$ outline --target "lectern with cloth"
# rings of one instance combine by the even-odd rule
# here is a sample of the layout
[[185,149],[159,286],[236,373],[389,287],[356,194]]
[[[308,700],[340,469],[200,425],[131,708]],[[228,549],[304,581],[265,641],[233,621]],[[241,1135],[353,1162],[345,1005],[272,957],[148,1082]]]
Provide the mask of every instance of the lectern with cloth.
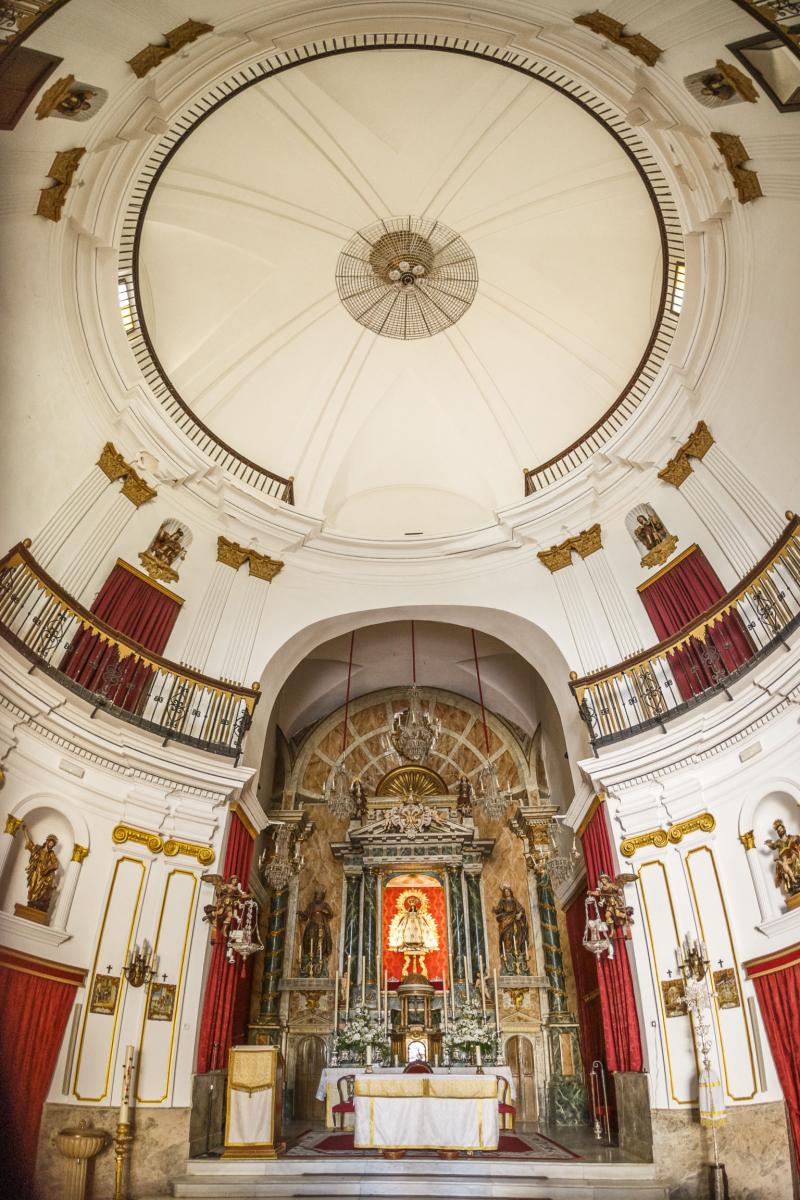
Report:
[[276,1158],[285,1146],[280,1140],[283,1087],[283,1064],[279,1048],[272,1046],[237,1046],[229,1050],[227,1084],[224,1158]]

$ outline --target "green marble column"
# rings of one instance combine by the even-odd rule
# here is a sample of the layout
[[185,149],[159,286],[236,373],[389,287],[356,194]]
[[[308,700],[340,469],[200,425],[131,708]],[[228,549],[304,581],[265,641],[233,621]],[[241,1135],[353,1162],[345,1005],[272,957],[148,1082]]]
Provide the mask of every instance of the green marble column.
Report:
[[346,889],[344,923],[344,934],[342,976],[346,974],[348,963],[348,956],[350,956],[350,977],[351,995],[359,967],[359,927],[360,907],[361,873],[346,874]]
[[555,899],[550,879],[548,873],[536,873],[536,889],[543,946],[544,970],[548,980],[548,1003],[551,1016],[567,1012],[567,1003],[562,952]]
[[364,885],[362,939],[362,951],[365,961],[367,986],[375,985],[377,980],[377,875],[373,869],[366,868],[364,872]]
[[450,953],[452,961],[454,982],[464,979],[464,957],[466,953],[466,937],[462,887],[462,869],[448,866],[449,901],[450,907]]
[[259,1026],[267,1026],[270,1039],[275,1045],[280,1043],[280,1003],[279,982],[281,977],[285,945],[288,899],[288,887],[272,894],[267,927],[264,957],[264,969],[259,1016]]
[[484,931],[482,901],[480,889],[480,875],[473,872],[466,872],[468,915],[470,940],[471,966],[473,980],[477,980],[480,970],[480,961],[486,969],[487,959],[484,937]]

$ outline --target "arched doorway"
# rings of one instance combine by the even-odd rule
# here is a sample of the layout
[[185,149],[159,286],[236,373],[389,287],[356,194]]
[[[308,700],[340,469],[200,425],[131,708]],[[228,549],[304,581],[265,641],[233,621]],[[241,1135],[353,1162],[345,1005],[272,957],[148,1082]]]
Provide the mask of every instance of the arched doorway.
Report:
[[505,1057],[514,1079],[516,1090],[516,1101],[517,1115],[515,1121],[517,1127],[533,1127],[537,1117],[536,1086],[533,1047],[529,1038],[518,1035],[509,1038],[505,1045]]
[[315,1035],[308,1035],[300,1041],[297,1050],[295,1077],[294,1113],[295,1119],[325,1121],[325,1103],[316,1099],[315,1095],[321,1074],[326,1065],[326,1048],[323,1039]]

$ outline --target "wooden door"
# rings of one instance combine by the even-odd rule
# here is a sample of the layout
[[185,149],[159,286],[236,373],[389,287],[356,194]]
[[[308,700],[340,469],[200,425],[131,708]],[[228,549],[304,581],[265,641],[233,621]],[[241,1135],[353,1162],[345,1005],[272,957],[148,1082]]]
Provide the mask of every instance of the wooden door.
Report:
[[310,1034],[301,1040],[297,1050],[295,1074],[294,1113],[295,1119],[325,1121],[325,1102],[314,1099],[321,1073],[326,1065],[326,1048],[322,1038]]
[[537,1117],[537,1102],[533,1047],[529,1038],[519,1035],[509,1038],[505,1046],[505,1057],[515,1081],[517,1115],[515,1121],[516,1126],[533,1126]]

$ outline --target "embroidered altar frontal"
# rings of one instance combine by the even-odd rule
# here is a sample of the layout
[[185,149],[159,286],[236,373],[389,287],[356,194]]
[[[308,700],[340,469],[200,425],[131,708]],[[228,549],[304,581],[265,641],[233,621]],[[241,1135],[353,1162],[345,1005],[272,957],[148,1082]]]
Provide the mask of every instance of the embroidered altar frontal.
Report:
[[407,1149],[490,1150],[497,1148],[499,1136],[497,1081],[495,1076],[437,1076],[407,1075],[390,1077],[357,1077],[355,1083],[355,1129],[354,1144],[356,1148]]

